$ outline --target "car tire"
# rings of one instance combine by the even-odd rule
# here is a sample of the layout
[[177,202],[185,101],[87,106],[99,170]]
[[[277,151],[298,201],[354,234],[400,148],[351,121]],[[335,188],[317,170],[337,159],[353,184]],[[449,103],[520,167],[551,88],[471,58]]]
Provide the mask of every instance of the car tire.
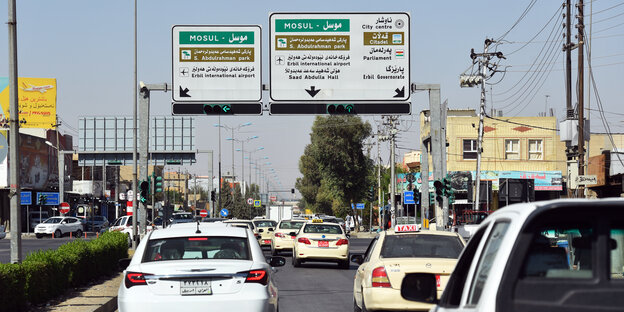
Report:
[[62,233],[60,229],[57,229],[54,233],[54,237],[56,238],[60,238],[62,237]]
[[358,306],[357,305],[355,298],[353,300],[353,307],[354,305],[353,310],[355,312],[362,312],[362,309]]
[[340,261],[338,264],[339,268],[347,270],[350,269],[350,264],[348,260],[344,260],[346,261]]
[[35,234],[35,235],[37,239],[40,239],[45,235],[41,234]]
[[364,293],[362,288],[362,304],[361,311],[364,312],[369,312],[366,308],[365,302],[364,299],[364,295],[363,295]]
[[302,262],[302,261],[296,258],[294,254],[293,257],[293,258],[292,262],[294,267],[300,267]]
[[78,229],[76,232],[76,238],[78,238],[82,237],[83,232],[81,231],[83,230]]

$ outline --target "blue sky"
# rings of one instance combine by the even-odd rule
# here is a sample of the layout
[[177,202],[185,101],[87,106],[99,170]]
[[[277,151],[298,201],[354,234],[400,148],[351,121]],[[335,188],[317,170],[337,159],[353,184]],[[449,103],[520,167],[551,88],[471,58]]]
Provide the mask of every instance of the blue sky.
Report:
[[[264,42],[268,42],[268,20],[270,12],[407,12],[411,14],[411,76],[414,83],[440,83],[442,88],[442,99],[448,99],[450,108],[477,108],[479,103],[479,89],[459,88],[458,76],[471,66],[470,48],[481,52],[485,38],[498,38],[510,28],[532,1],[324,1],[204,1],[138,1],[138,9],[138,79],[147,83],[169,82],[171,78],[171,26],[188,24],[235,24],[262,25]],[[133,45],[134,1],[32,0],[17,2],[19,76],[58,78],[58,113],[64,123],[62,130],[77,136],[79,116],[96,116],[132,115],[133,77]],[[535,116],[547,108],[554,108],[556,116],[563,117],[565,106],[563,55],[560,43],[546,43],[549,34],[558,35],[561,30],[560,13],[561,1],[541,0],[534,3],[528,13],[505,37],[506,42],[496,48],[507,56],[499,69],[507,68],[507,73],[498,73],[489,81],[494,83],[488,96],[488,108],[502,109],[509,116]],[[624,132],[622,101],[624,97],[621,74],[624,67],[624,6],[621,1],[597,0],[587,3],[585,23],[589,24],[590,9],[594,12],[592,30],[595,34],[592,43],[594,74],[607,119],[613,132]],[[266,112],[264,116],[222,117],[222,123],[231,126],[253,122],[234,136],[241,138],[256,135],[260,137],[247,144],[246,148],[265,147],[257,156],[268,156],[283,188],[292,188],[298,175],[298,160],[309,140],[309,130],[315,116],[269,116]],[[403,116],[399,145],[404,148],[419,148],[417,113],[428,106],[427,94],[422,92],[412,95],[412,116]],[[217,150],[216,117],[198,116],[197,148]],[[171,93],[153,92],[152,97],[152,115],[170,115]],[[222,143],[224,172],[231,170],[231,144],[225,139]],[[8,77],[8,48],[0,49],[0,77]],[[188,168],[191,173],[206,174],[205,155],[199,155],[197,164]],[[0,41],[8,43],[6,22],[7,4],[0,6],[0,16],[4,17]],[[605,132],[595,111],[591,111],[592,131]],[[263,48],[264,63],[263,82],[268,85],[267,44]],[[549,70],[526,73],[535,60]],[[236,172],[240,174],[240,155],[235,153]],[[364,117],[374,125],[380,117]],[[540,56],[539,51],[551,51],[550,57]],[[597,109],[592,89],[591,109]],[[384,151],[384,160],[388,164],[388,153]],[[576,69],[576,51],[572,61]],[[266,102],[269,96],[266,91],[263,95]],[[543,32],[527,44],[543,28]]]

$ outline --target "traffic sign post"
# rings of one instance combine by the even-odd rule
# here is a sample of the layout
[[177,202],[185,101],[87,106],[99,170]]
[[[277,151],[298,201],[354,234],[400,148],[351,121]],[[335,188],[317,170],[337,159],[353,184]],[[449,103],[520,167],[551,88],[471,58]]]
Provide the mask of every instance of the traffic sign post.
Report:
[[365,209],[365,204],[363,203],[357,203],[356,205],[356,209],[362,210]]
[[254,207],[259,208],[257,207],[261,207],[261,200],[254,200]]
[[[281,13],[275,13],[270,15],[270,53],[269,57],[270,71],[270,96],[272,101],[317,102],[347,101],[356,102],[407,102],[410,98],[410,16],[406,13]],[[343,107],[344,111],[338,113],[358,113],[357,110],[349,112]]]
[[67,202],[63,202],[59,204],[60,208],[60,213],[65,214],[69,212],[70,210],[70,206]]
[[200,216],[203,217],[207,217],[208,215],[208,211],[204,209],[203,208],[200,212]]
[[414,197],[414,192],[412,191],[404,191],[403,202],[405,204],[416,204]]
[[173,84],[172,101],[177,102],[216,102],[221,101],[258,102],[262,99],[261,46],[261,27],[257,25],[250,26],[182,25],[175,25],[172,29],[172,78]]
[[247,200],[247,204],[249,205],[253,205],[254,203],[254,199],[252,198],[248,198]]
[[227,209],[223,208],[222,210],[221,208],[220,215],[220,216],[224,218],[228,216],[229,215],[229,211]]
[[21,205],[32,205],[32,192],[28,191],[21,191],[20,194]]

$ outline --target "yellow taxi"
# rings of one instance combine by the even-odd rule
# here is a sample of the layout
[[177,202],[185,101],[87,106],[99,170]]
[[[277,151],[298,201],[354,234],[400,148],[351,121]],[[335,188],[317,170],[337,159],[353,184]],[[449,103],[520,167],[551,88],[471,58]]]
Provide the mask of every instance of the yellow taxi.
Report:
[[354,311],[373,311],[377,310],[392,311],[427,311],[434,305],[404,300],[401,295],[401,285],[404,277],[411,274],[426,273],[435,274],[437,285],[437,294],[439,299],[461,253],[466,243],[459,234],[451,232],[426,230],[420,232],[420,226],[415,224],[397,225],[394,230],[383,231],[372,241],[363,255],[359,254],[351,256],[351,261],[360,264],[355,274],[353,290],[354,304]]
[[277,222],[273,220],[261,219],[254,219],[253,222],[260,237],[258,240],[259,246],[271,246],[272,241],[273,237],[273,233],[276,227]]
[[340,225],[336,223],[329,223],[325,222],[321,219],[314,219],[305,223],[298,232],[294,241],[292,261],[294,267],[299,267],[303,262],[310,261],[337,262],[340,268],[349,269],[349,263],[348,253],[349,241],[345,233]]
[[[271,244],[271,254],[274,256],[278,255],[279,252],[285,251],[292,252],[294,239],[295,241],[296,234],[306,221],[304,220],[294,220],[286,219],[279,222],[276,229],[274,230],[273,237]],[[294,235],[292,235],[294,231]]]

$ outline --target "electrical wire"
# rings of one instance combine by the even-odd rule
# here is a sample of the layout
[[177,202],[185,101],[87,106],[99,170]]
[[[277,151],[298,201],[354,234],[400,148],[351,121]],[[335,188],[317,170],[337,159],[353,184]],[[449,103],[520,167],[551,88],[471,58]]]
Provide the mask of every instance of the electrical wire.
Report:
[[[508,104],[501,108],[503,109],[509,107],[515,104],[519,101],[523,101],[527,99],[530,95],[535,90],[534,96],[530,99],[534,98],[534,97],[541,88],[545,82],[548,75],[545,75],[546,72],[550,73],[555,64],[553,63],[548,70],[542,71],[538,74],[537,72],[532,73],[528,80],[523,84],[522,88],[517,91],[511,96],[499,102],[506,102],[515,96],[517,97]],[[548,54],[546,57],[548,61],[547,63],[555,59],[557,55],[556,52],[558,51],[556,48],[558,42],[554,42],[549,49]],[[524,109],[528,105],[528,101],[520,111]],[[539,66],[543,69],[544,66]],[[523,92],[519,94],[520,91],[524,91]]]
[[624,15],[624,12],[621,13],[616,15],[603,19],[596,21],[593,22],[594,25],[602,22],[607,21],[620,16]]
[[[620,23],[615,25],[599,30],[595,31],[593,31],[593,34],[599,33],[615,28],[619,26],[624,25],[624,23]],[[600,38],[604,38],[602,37],[597,37]],[[592,39],[596,39],[594,38],[596,37],[592,38]]]
[[591,13],[590,15],[596,15],[612,9],[622,5],[624,5],[624,2],[620,3],[605,9]]
[[519,51],[525,47],[529,44],[533,42],[533,40],[541,34],[552,21],[555,17],[561,14],[560,12],[563,8],[563,3],[555,12],[553,15],[543,27],[527,42],[522,46],[519,48],[511,52],[507,53],[506,52],[506,56],[509,56]]
[[490,115],[485,114],[485,117],[490,119],[499,121],[512,124],[529,127],[538,129],[554,131],[558,132],[559,131],[558,129],[550,128],[534,125],[526,124],[515,122],[508,120],[498,118],[489,116]]
[[[591,64],[591,59],[587,59],[591,84],[594,90],[594,96],[596,100],[601,118],[603,125],[611,143],[613,147],[617,148],[614,141],[610,128],[609,123],[608,123],[604,114],[604,110],[603,106],[597,87]],[[620,158],[620,153],[615,153],[621,165],[624,166],[624,161],[623,163],[621,156]],[[587,44],[584,49],[588,50]]]
[[531,1],[527,6],[523,12],[513,25],[512,25],[510,29],[508,30],[502,35],[497,39],[494,41],[501,41],[507,35],[524,19],[528,13],[530,11],[537,1],[535,0],[531,0]]
[[[550,52],[543,51],[547,48],[548,44],[544,44],[535,58],[532,64],[529,69],[530,71],[535,65],[539,65],[538,59],[543,58],[542,54],[546,55]],[[499,93],[493,95],[495,96],[500,96],[508,93],[512,91],[527,77],[528,73],[525,73],[515,84],[506,90]],[[554,25],[550,32],[548,37],[548,41],[550,41],[550,38],[556,38],[556,34],[554,37],[553,35],[558,27],[556,22]],[[501,102],[504,102],[513,97],[520,91],[524,88],[529,81],[531,81],[530,76],[519,90],[512,95],[506,99]],[[561,40],[552,41],[548,50],[553,49],[553,44]],[[558,32],[560,33],[563,31],[561,30]]]

